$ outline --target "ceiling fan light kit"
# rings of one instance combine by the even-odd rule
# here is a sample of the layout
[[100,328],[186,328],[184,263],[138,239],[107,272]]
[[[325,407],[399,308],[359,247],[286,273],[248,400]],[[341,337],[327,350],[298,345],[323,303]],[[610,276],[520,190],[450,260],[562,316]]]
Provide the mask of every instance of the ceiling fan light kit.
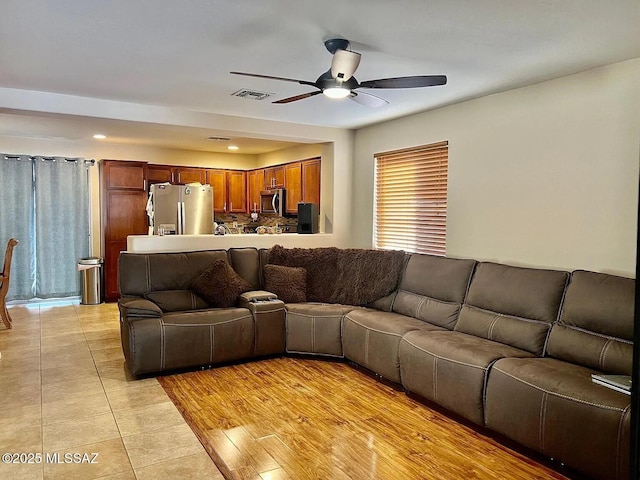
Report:
[[351,90],[343,87],[329,87],[331,88],[326,88],[321,92],[329,98],[334,99],[343,99],[351,94]]
[[315,82],[288,78],[241,72],[230,72],[231,74],[298,83],[304,85],[315,87],[317,91],[297,95],[272,102],[278,104],[289,103],[311,97],[321,93],[329,98],[336,99],[348,98],[359,104],[375,108],[389,104],[387,100],[365,92],[356,92],[355,90],[361,88],[392,89],[403,88],[416,88],[432,86],[445,85],[447,81],[446,75],[433,75],[398,77],[383,79],[371,80],[360,83],[353,76],[360,62],[361,57],[359,53],[348,50],[349,42],[344,39],[330,39],[325,42],[325,47],[333,56],[331,68],[320,76]]

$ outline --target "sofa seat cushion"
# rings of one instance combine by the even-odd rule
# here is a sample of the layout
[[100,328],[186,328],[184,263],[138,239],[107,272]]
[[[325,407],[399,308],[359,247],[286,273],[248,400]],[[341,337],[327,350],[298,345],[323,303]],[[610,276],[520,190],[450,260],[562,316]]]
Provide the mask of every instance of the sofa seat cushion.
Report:
[[401,341],[399,348],[401,377],[403,385],[406,389],[438,404],[480,425],[484,425],[484,388],[488,372],[495,361],[505,357],[533,357],[531,353],[497,342],[457,332],[443,332],[418,330],[406,334]]
[[342,323],[344,315],[360,307],[337,304],[313,303],[286,304],[286,351],[290,353],[301,353],[343,357],[342,340]]
[[401,338],[408,332],[415,330],[425,330],[444,331],[445,329],[408,316],[392,312],[382,312],[370,309],[353,310],[344,316],[342,329],[342,337],[344,356],[391,381],[401,383],[398,349]]
[[550,358],[505,358],[496,362],[489,375],[486,394],[486,426],[520,443],[568,465],[595,478],[617,479],[628,478],[630,421],[630,396],[591,382],[591,374],[597,372],[585,367]]
[[251,312],[245,308],[231,308],[227,309],[209,309],[185,312],[165,313],[161,318],[123,318],[121,326],[121,338],[131,372],[135,375],[174,369],[219,363],[251,357],[253,353],[254,333],[254,321]]
[[192,310],[203,309],[210,308],[206,301],[190,290],[169,290],[165,291],[148,292],[144,294],[144,298],[151,301],[161,308],[162,312],[170,312]]

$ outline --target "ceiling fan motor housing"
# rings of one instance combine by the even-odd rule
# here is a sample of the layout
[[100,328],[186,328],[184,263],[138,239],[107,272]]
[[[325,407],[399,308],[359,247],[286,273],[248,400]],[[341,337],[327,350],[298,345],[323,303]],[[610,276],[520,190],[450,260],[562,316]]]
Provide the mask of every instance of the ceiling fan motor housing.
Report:
[[331,68],[331,76],[337,80],[347,81],[353,76],[360,62],[361,56],[360,54],[356,52],[339,49],[335,51],[332,61]]

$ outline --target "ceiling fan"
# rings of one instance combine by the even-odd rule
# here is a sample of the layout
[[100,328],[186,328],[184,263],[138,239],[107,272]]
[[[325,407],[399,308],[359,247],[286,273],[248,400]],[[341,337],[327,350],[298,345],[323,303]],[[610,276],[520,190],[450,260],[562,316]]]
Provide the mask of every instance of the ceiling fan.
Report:
[[271,102],[277,104],[284,104],[308,98],[322,93],[329,98],[339,99],[347,97],[357,103],[371,107],[380,107],[388,104],[388,101],[370,93],[356,90],[362,88],[377,89],[413,88],[444,85],[448,81],[445,75],[429,75],[400,77],[372,80],[360,82],[353,76],[360,62],[361,54],[348,50],[350,43],[345,39],[330,39],[324,42],[326,48],[333,56],[331,68],[318,77],[316,82],[273,76],[232,71],[230,74],[292,82],[317,88],[317,90]]

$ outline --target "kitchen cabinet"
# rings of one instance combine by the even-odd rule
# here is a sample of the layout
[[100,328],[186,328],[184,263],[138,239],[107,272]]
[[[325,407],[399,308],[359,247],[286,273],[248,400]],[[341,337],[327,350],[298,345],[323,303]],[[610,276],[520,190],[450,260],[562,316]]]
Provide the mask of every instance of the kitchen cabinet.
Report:
[[276,188],[285,188],[285,165],[279,165],[264,169],[265,175],[265,189]]
[[100,162],[101,190],[101,232],[102,250],[104,257],[104,267],[105,297],[106,301],[115,301],[119,297],[117,271],[118,258],[121,251],[126,250],[127,235],[146,234],[148,230],[146,213],[145,209],[147,197],[147,165],[143,162],[134,162],[114,160],[104,160]]
[[173,168],[168,165],[147,165],[147,189],[151,184],[160,183],[173,182]]
[[285,212],[289,214],[297,214],[297,209],[298,203],[302,201],[302,169],[301,162],[293,162],[285,165],[285,178],[286,198]]
[[286,213],[291,214],[297,214],[297,206],[299,202],[314,203],[320,205],[320,158],[316,158],[297,162],[293,162],[285,165],[286,175],[285,174],[286,186]]
[[248,211],[251,212],[255,210],[259,212],[260,206],[260,192],[264,189],[265,173],[264,169],[248,171],[247,175],[248,203]]
[[302,195],[302,202],[309,203],[314,203],[320,206],[321,162],[319,158],[301,162],[301,173]]
[[210,185],[213,189],[214,201],[214,213],[226,213],[227,192],[226,183],[226,170],[215,170],[209,169],[206,173],[206,183]]
[[206,173],[206,182],[213,187],[214,197],[214,213],[245,213],[247,208],[247,194],[246,171],[237,170],[208,169]]
[[197,183],[206,184],[207,182],[207,178],[206,174],[207,170],[203,168],[191,167],[174,167],[173,172],[173,177],[174,183],[179,184]]
[[227,179],[228,213],[246,213],[247,209],[247,193],[246,172],[233,170],[227,172]]

